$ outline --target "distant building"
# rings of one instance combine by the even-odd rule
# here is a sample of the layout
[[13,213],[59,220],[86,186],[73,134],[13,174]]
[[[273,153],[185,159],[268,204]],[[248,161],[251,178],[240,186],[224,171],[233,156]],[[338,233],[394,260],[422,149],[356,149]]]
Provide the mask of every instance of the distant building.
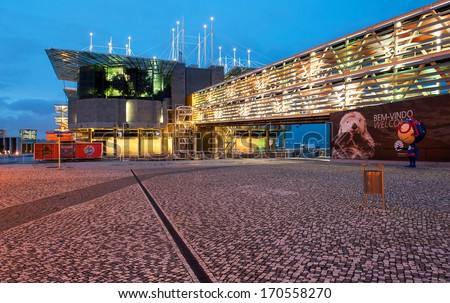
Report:
[[0,153],[3,154],[14,154],[21,151],[21,142],[19,137],[0,137]]
[[33,153],[34,151],[34,143],[36,143],[37,137],[37,130],[33,129],[22,129],[19,131],[20,143],[20,149],[21,153]]
[[176,107],[186,106],[186,96],[196,91],[220,82],[224,79],[223,67],[198,68],[185,66],[185,64],[174,61],[81,51],[54,49],[46,49],[47,54],[59,80],[75,82],[77,89],[64,89],[68,99],[68,129],[74,132],[77,140],[103,143],[105,156],[142,156],[171,153],[174,143],[172,139],[175,131]]
[[36,142],[37,132],[36,130],[28,129],[24,129],[20,130],[20,137],[8,137],[6,129],[0,129],[0,154],[14,154],[18,153],[22,154],[33,153],[34,149],[34,143]]

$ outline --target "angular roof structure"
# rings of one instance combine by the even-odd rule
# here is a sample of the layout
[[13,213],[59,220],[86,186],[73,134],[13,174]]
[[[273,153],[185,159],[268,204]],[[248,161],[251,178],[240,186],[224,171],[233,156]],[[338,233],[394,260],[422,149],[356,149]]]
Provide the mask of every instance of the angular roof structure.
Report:
[[134,68],[142,70],[153,70],[158,73],[168,75],[173,69],[178,62],[158,59],[129,56],[114,54],[109,54],[86,51],[77,51],[51,48],[46,50],[48,56],[56,74],[58,79],[68,81],[77,82],[79,71],[81,67],[96,65],[107,67],[117,67]]

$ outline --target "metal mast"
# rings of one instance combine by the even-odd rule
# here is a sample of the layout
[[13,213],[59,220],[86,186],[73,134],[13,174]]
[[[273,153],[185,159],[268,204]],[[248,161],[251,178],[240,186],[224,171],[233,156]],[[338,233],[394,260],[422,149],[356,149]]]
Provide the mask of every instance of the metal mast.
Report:
[[203,53],[204,53],[203,57],[204,57],[203,59],[204,67],[208,66],[207,65],[207,38],[206,33],[207,25],[205,25],[207,24],[203,25],[204,31],[204,46]]
[[212,17],[210,18],[211,24],[210,32],[211,38],[211,59],[210,57],[211,67],[214,63],[214,36],[213,25],[214,17]]
[[182,27],[181,32],[182,38],[181,36],[182,40],[182,47],[181,51],[180,60],[178,61],[182,62],[184,61],[183,56],[184,58],[185,50],[185,36],[184,19],[184,15],[182,18]]
[[128,44],[125,45],[126,50],[126,54],[127,56],[131,56],[132,53],[131,48],[131,38],[129,35],[128,40]]
[[201,61],[201,37],[199,32],[198,37],[198,42],[197,46],[198,50],[198,54],[197,63],[198,67],[200,67]]
[[113,53],[112,41],[112,37],[110,35],[110,40],[108,44],[108,53],[111,54]]
[[89,51],[92,52],[93,52],[93,34],[94,33],[90,32],[90,40]]
[[175,28],[172,28],[172,36],[171,53],[171,60],[174,61],[175,61],[176,57],[175,56]]
[[180,22],[178,20],[176,23],[176,59],[178,62],[179,58],[179,41],[180,35],[179,26]]

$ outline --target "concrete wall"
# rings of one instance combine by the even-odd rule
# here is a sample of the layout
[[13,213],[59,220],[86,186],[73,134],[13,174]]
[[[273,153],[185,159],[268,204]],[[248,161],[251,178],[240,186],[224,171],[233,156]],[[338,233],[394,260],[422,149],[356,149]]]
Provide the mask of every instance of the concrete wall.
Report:
[[[182,105],[186,105],[186,96],[198,90],[203,89],[216,83],[223,81],[224,77],[223,71],[223,67],[218,66],[214,66],[207,68],[188,68],[183,64],[177,64],[171,74],[171,99],[166,99],[162,102],[157,100],[125,99],[120,98],[95,98],[75,100],[69,100],[68,105],[68,120],[70,129],[79,128],[122,128],[124,123],[128,123],[130,128],[162,128],[166,127],[168,119],[167,114],[167,109]],[[164,108],[164,121],[162,125],[160,123],[161,106]]]
[[122,127],[123,123],[128,123],[130,128],[160,128],[159,118],[161,107],[161,102],[159,101],[132,99],[124,99],[110,98],[106,99],[100,98],[95,98],[91,99],[85,99],[69,101],[69,128],[105,128]]
[[171,77],[171,93],[172,107],[174,108],[178,105],[185,105],[185,99],[186,81],[185,83],[186,75],[186,69],[184,64],[177,64],[172,72]]
[[196,91],[207,87],[211,85],[211,76],[210,71],[209,69],[197,68],[188,67],[187,69],[186,67],[186,89],[185,94],[186,96]]
[[222,66],[212,66],[208,68],[211,70],[211,85],[213,85],[224,81],[224,67]]
[[191,94],[196,91],[203,89],[212,85],[223,81],[224,79],[223,66],[212,66],[208,68],[198,68],[190,67],[186,68],[186,88],[185,95],[187,96]]

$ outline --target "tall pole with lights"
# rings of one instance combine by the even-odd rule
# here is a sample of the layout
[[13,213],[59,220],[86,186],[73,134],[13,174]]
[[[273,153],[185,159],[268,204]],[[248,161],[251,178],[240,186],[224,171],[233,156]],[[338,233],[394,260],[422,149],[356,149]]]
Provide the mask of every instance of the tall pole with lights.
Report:
[[214,17],[212,17],[210,18],[211,24],[210,32],[211,34],[211,59],[210,57],[211,67],[214,63],[214,36],[213,25]]
[[127,50],[127,56],[131,56],[132,51],[131,50],[131,38],[129,35],[128,40],[128,42],[127,47],[128,45]]
[[175,28],[172,28],[172,42],[171,51],[172,55],[171,56],[171,60],[174,61],[176,60],[175,53]]
[[59,131],[58,136],[58,168],[60,171],[61,167],[61,134],[62,136],[61,131]]
[[197,63],[198,67],[201,67],[201,37],[199,32],[198,37],[198,46],[197,44],[198,52]]
[[110,37],[110,40],[108,44],[108,53],[111,54],[113,53],[112,41],[112,37]]
[[204,46],[203,53],[204,53],[203,57],[204,57],[203,59],[204,67],[208,66],[207,65],[207,38],[206,33],[207,27],[206,23],[204,26],[203,24],[204,32]]
[[178,21],[176,21],[176,55],[175,57],[178,62],[179,60],[179,43],[180,33],[179,28],[180,22]]
[[93,52],[93,34],[94,33],[90,32],[90,42],[89,51],[92,52]]
[[181,52],[179,60],[181,62],[183,62],[184,59],[183,58],[185,51],[185,34],[184,21],[184,17],[182,17],[181,30]]

